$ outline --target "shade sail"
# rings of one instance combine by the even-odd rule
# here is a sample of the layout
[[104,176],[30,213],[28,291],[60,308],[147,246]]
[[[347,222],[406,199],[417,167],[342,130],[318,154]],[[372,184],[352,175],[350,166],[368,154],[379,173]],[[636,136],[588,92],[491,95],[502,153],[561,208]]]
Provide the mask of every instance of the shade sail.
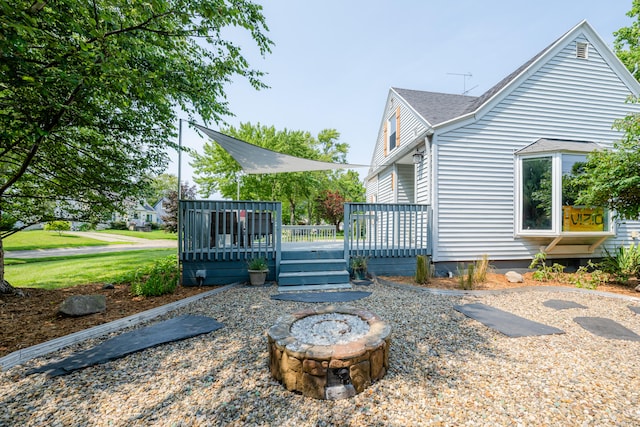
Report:
[[204,133],[216,142],[238,162],[246,174],[265,174],[289,172],[297,172],[327,170],[337,169],[368,168],[370,165],[364,165],[324,162],[297,157],[277,152],[257,146],[196,124],[193,124],[196,128]]

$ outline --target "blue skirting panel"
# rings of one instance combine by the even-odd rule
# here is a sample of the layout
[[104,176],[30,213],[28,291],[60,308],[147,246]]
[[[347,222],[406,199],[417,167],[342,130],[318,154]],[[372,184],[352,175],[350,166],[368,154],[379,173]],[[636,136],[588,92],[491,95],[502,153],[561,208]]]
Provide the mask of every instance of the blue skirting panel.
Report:
[[[206,271],[206,276],[203,285],[224,285],[239,282],[249,282],[249,276],[247,270],[247,265],[245,261],[182,261],[182,282],[183,286],[199,286],[196,277],[198,271]],[[275,264],[274,260],[268,260],[269,268],[269,272],[267,276],[267,281],[272,281],[276,280],[275,273]]]
[[368,272],[378,275],[414,276],[416,271],[416,257],[407,257],[405,258],[397,257],[391,258],[369,258],[367,262],[367,268]]

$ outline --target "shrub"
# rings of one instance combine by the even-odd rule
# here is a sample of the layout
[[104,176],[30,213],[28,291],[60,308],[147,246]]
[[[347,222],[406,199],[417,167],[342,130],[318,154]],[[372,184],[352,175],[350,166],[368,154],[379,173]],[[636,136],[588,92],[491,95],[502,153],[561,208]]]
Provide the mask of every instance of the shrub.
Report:
[[127,223],[124,221],[112,221],[110,224],[109,228],[115,230],[127,230],[128,228]]
[[79,226],[79,231],[91,231],[96,230],[97,227],[96,224],[90,223],[84,223]]
[[150,267],[140,269],[135,273],[134,278],[131,284],[131,294],[138,296],[158,296],[174,292],[178,284],[179,274],[177,259],[176,255],[172,255],[163,259],[157,261]]
[[247,266],[248,270],[263,271],[269,270],[268,269],[268,264],[266,259],[262,257],[258,257],[256,258],[251,259],[247,262]]
[[47,222],[44,226],[44,230],[47,231],[55,231],[61,236],[64,231],[69,231],[71,230],[71,226],[70,222],[66,221],[49,221],[51,222]]
[[623,246],[619,247],[613,255],[605,248],[605,256],[600,264],[601,270],[614,276],[618,282],[627,283],[630,277],[637,277],[640,270],[640,246],[636,246],[635,243],[626,248]]
[[531,269],[536,269],[532,276],[534,280],[541,281],[545,282],[553,279],[559,281],[562,279],[562,274],[565,268],[562,264],[555,263],[551,266],[546,266],[546,253],[542,252],[538,252],[534,257],[529,267]]
[[367,268],[367,257],[360,255],[356,255],[351,258],[350,263],[350,267],[355,270],[366,270]]
[[589,260],[586,266],[579,267],[575,274],[570,275],[568,279],[569,282],[579,288],[596,289],[599,285],[608,281],[610,275],[597,268],[598,265]]
[[472,290],[474,286],[474,275],[475,265],[472,263],[467,266],[467,272],[465,275],[464,267],[458,267],[458,281],[462,290]]
[[473,281],[476,283],[481,283],[486,281],[487,274],[490,266],[489,261],[488,255],[484,254],[481,258],[475,262],[474,269],[474,274]]
[[484,254],[480,259],[466,266],[466,275],[464,265],[457,268],[458,274],[458,280],[461,288],[465,290],[469,290],[473,289],[475,284],[482,283],[486,281],[487,274],[490,268],[489,258],[487,254]]
[[421,284],[425,284],[429,282],[431,274],[430,269],[430,260],[428,256],[422,255],[418,255],[416,259],[417,264],[416,267],[416,272],[415,279],[416,283]]

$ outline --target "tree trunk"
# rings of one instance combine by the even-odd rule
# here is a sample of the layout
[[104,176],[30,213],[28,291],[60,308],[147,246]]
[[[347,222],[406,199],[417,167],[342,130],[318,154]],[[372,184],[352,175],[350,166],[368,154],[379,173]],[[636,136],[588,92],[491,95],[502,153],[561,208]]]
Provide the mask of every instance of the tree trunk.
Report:
[[290,203],[290,225],[295,225],[295,205],[291,200]]
[[16,290],[16,289],[11,286],[8,282],[4,280],[4,270],[5,266],[4,259],[3,238],[0,238],[0,294],[12,294],[16,293],[21,294],[23,293]]

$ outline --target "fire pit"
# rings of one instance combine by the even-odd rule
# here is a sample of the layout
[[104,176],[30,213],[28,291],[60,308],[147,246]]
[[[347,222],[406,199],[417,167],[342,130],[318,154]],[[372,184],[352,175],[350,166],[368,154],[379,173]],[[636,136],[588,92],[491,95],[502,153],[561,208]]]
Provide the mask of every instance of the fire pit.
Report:
[[288,389],[313,398],[334,400],[350,397],[361,392],[374,381],[381,379],[387,371],[390,340],[390,327],[376,315],[367,311],[350,307],[324,306],[316,309],[308,309],[281,317],[268,331],[268,341],[271,375]]

